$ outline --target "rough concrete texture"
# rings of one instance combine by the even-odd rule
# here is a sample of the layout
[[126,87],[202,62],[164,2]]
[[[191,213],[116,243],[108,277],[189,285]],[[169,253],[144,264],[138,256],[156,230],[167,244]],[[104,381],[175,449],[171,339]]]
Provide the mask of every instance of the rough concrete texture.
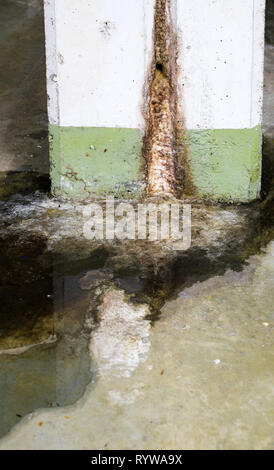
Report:
[[[269,97],[273,86],[270,58],[271,49],[268,45],[266,50],[265,101],[265,155],[263,169],[264,183],[263,200],[249,205],[228,206],[192,205],[192,243],[188,250],[183,251],[180,243],[172,240],[166,242],[124,241],[92,242],[83,238],[83,204],[63,203],[50,197],[46,191],[46,181],[24,172],[1,174],[0,197],[0,286],[1,308],[0,347],[0,449],[273,449],[273,323],[274,281],[273,150],[273,127]],[[17,18],[19,8],[27,7],[25,2],[5,1],[2,5],[9,10],[10,18]],[[21,155],[16,166],[16,154],[13,154],[13,169],[21,169]],[[19,99],[16,93],[10,97],[15,108]],[[2,149],[10,156],[10,145]],[[32,108],[25,121],[32,120]]]

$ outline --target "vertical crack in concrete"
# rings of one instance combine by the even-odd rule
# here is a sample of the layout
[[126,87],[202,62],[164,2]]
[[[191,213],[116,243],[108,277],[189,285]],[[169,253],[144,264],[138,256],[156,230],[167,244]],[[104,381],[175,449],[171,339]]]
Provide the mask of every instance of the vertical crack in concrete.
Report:
[[154,53],[152,65],[152,76],[149,91],[149,97],[145,151],[147,162],[147,194],[151,196],[160,195],[176,195],[175,141],[176,141],[175,131],[176,113],[176,87],[174,82],[176,75],[175,71],[176,65],[176,48],[172,26],[171,15],[170,0],[156,0],[155,5],[154,28]]

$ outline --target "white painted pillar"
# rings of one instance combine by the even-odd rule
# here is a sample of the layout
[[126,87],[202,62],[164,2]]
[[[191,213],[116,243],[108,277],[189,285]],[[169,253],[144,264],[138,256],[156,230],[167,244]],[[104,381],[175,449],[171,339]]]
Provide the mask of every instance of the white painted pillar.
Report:
[[[154,0],[44,0],[46,33],[48,100],[51,148],[51,173],[53,192],[58,195],[84,199],[91,195],[111,193],[123,196],[134,196],[144,189],[144,160],[142,156],[142,142],[145,126],[143,110],[147,103],[148,77],[153,54],[153,34]],[[181,137],[186,140],[186,155],[188,172],[185,181],[185,191],[199,198],[230,201],[248,201],[258,197],[260,189],[261,159],[261,123],[263,68],[264,0],[170,0],[172,4],[174,29],[178,39],[178,94],[181,121],[185,129]]]
[[44,0],[45,12],[47,65],[48,101],[51,147],[51,173],[53,192],[58,195],[84,198],[92,193],[99,194],[110,193],[134,195],[144,188],[144,166],[142,156],[142,137],[144,129],[144,120],[142,112],[145,79],[148,71],[152,45],[152,32],[154,0]]
[[197,189],[198,194],[208,198],[232,201],[247,201],[259,197],[261,174],[261,140],[264,43],[264,16],[265,0],[177,0],[177,24],[179,57],[178,61],[179,75],[178,83],[180,96],[181,111],[189,137],[188,147],[189,165],[191,172],[191,179]]

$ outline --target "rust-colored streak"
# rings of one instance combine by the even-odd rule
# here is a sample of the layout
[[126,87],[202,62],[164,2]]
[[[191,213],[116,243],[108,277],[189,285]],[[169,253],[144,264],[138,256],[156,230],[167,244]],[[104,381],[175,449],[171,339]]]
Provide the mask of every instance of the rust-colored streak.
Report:
[[169,0],[156,0],[155,6],[154,29],[154,47],[153,70],[152,78],[149,90],[148,119],[146,142],[146,152],[148,172],[147,177],[147,191],[148,195],[175,195],[176,191],[175,162],[175,133],[174,98],[173,93],[174,87],[172,81],[173,80],[171,58],[175,54],[170,54],[171,40],[170,42],[171,30],[169,4]]

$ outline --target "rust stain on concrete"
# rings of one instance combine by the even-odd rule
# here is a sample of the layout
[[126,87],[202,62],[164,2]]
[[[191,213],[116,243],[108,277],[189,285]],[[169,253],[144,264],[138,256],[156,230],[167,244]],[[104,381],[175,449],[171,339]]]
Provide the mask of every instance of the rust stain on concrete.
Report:
[[150,76],[148,107],[146,119],[147,125],[144,150],[147,161],[147,194],[150,196],[176,196],[177,192],[176,175],[176,130],[177,110],[176,87],[176,37],[174,33],[172,22],[170,0],[156,0],[155,4],[154,27],[154,52]]

